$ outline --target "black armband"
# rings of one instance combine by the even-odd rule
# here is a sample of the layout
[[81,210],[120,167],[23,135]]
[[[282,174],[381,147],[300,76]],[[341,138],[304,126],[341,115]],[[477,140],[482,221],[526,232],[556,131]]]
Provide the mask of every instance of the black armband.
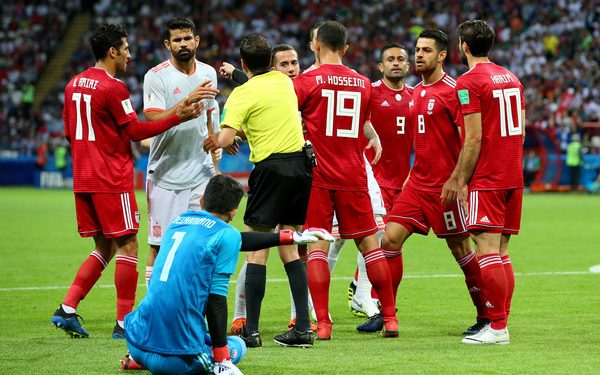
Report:
[[242,70],[236,68],[232,73],[232,80],[237,83],[241,85],[248,81],[248,77],[246,75]]

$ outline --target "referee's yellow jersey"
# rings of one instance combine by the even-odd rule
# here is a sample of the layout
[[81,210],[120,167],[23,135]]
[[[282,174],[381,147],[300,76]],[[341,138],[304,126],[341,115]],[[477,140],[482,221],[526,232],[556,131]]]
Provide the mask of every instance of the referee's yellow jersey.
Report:
[[298,102],[291,79],[282,73],[277,71],[270,72],[254,76],[244,84],[235,88],[231,93],[224,107],[221,120],[221,127],[227,126],[237,130],[243,129],[250,146],[250,153],[249,160],[254,163],[260,162],[275,153],[287,153],[301,151],[304,141],[298,108]]

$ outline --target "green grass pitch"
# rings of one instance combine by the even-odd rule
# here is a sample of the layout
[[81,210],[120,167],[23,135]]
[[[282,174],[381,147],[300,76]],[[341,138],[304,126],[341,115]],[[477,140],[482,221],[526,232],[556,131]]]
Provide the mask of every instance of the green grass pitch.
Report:
[[[289,319],[289,293],[284,271],[277,254],[273,253],[269,261],[267,291],[262,309],[261,332],[265,347],[251,350],[238,367],[247,374],[593,374],[600,370],[600,274],[590,272],[590,267],[600,264],[600,197],[587,195],[530,195],[525,196],[521,235],[513,238],[510,252],[517,276],[510,323],[511,344],[506,346],[471,347],[460,344],[462,330],[474,322],[474,312],[458,267],[443,242],[432,236],[413,236],[407,243],[405,253],[405,278],[401,285],[398,299],[400,339],[383,339],[377,335],[357,334],[354,326],[363,321],[349,314],[346,302],[346,288],[355,267],[356,249],[353,244],[346,244],[335,270],[331,287],[330,306],[334,321],[333,341],[316,343],[313,349],[279,348],[271,338],[285,329]],[[112,284],[114,265],[110,266],[78,309],[91,336],[87,339],[72,339],[51,326],[50,318],[71,282],[78,267],[92,250],[92,240],[78,238],[73,197],[70,191],[1,188],[0,193],[0,374],[118,374],[118,360],[126,353],[126,343],[111,339],[115,310],[115,293]],[[141,212],[138,302],[145,293],[143,277],[147,252],[146,239],[147,231],[144,194],[140,192],[138,196]],[[235,284],[231,284],[229,309],[231,320]],[[234,224],[242,229],[240,212]]]

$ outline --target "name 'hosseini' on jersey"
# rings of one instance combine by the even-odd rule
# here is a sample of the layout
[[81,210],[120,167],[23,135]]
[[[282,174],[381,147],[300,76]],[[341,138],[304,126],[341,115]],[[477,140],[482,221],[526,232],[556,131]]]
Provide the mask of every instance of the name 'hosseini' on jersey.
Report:
[[469,184],[469,188],[475,190],[488,190],[518,188],[523,187],[523,140],[525,124],[522,115],[525,105],[523,86],[516,76],[506,69],[491,62],[478,64],[458,78],[456,90],[463,114],[481,113],[482,131],[481,149],[479,159]]
[[422,189],[430,191],[441,190],[455,168],[461,149],[461,141],[458,127],[463,127],[463,120],[455,90],[456,81],[445,73],[442,78],[434,83],[426,85],[421,82],[414,88],[411,114],[413,118],[415,128],[414,138],[415,161],[410,174],[410,181]]
[[363,128],[369,112],[369,102],[371,94],[371,82],[365,77],[343,65],[325,64],[318,68],[299,75],[293,81],[303,122],[307,132],[306,137],[314,146],[318,164],[313,170],[313,186],[336,190],[367,190],[367,180],[363,152],[367,142]]
[[109,193],[129,191],[133,190],[133,160],[130,139],[123,127],[138,118],[131,103],[129,91],[123,82],[111,76],[103,69],[92,67],[72,78],[65,88],[63,116],[65,136],[70,140],[73,163],[73,184],[74,192],[88,192]]

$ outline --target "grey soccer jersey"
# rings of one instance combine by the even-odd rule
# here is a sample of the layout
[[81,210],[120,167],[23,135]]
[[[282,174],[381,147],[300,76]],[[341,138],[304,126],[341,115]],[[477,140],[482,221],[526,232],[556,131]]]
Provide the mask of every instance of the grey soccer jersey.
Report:
[[[147,178],[164,189],[175,190],[189,189],[198,186],[202,180],[212,177],[215,173],[210,154],[206,154],[202,149],[203,142],[207,135],[207,112],[213,112],[217,109],[213,116],[213,128],[219,132],[219,124],[214,115],[218,115],[218,104],[214,99],[205,102],[206,110],[197,118],[183,123],[155,137],[151,145],[147,173]],[[145,75],[143,87],[144,93],[144,112],[153,111],[165,111],[172,107],[185,97],[206,80],[210,80],[215,88],[217,83],[217,75],[214,68],[196,60],[195,70],[192,74],[188,75],[178,70],[167,60],[151,69]]]

